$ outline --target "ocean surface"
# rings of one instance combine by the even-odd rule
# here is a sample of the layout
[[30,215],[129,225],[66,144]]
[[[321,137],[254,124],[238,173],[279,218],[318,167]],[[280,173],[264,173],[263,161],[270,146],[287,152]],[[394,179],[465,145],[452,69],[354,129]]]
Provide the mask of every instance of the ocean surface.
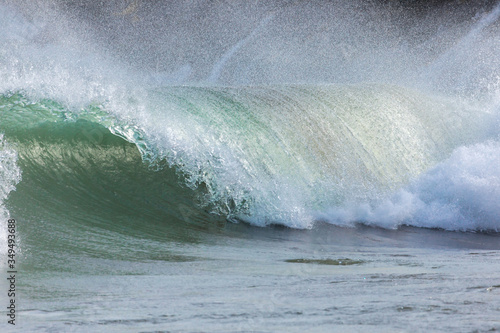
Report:
[[473,4],[449,2],[420,3],[320,1],[298,2],[202,1],[163,3],[140,1],[0,1],[0,202],[1,332],[483,332],[500,330],[500,39],[500,3],[489,1]]

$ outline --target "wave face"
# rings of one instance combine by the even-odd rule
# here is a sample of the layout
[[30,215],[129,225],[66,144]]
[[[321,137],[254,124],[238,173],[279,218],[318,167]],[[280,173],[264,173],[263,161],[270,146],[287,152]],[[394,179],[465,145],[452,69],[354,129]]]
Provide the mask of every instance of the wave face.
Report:
[[[459,92],[385,79],[375,82],[298,83],[225,85],[215,84],[232,58],[276,18],[267,14],[249,35],[220,57],[209,74],[211,84],[183,81],[192,69],[183,65],[171,76],[129,67],[94,49],[87,51],[69,36],[64,42],[52,40],[45,35],[47,21],[29,20],[14,7],[3,6],[0,15],[7,23],[2,39],[6,46],[0,53],[0,69],[3,80],[0,84],[0,201],[4,202],[18,183],[18,198],[9,201],[11,207],[35,203],[48,217],[71,209],[73,218],[88,218],[89,208],[102,212],[100,219],[118,219],[126,212],[140,216],[161,215],[177,224],[206,223],[212,216],[259,225],[280,224],[295,228],[311,228],[317,220],[342,225],[359,223],[394,228],[401,224],[453,230],[500,230],[499,136],[497,83],[487,82],[482,93],[476,86],[469,95]],[[459,45],[459,51],[446,53],[431,64],[433,76],[424,76],[419,69],[420,80],[447,83],[435,68],[454,61],[450,58],[466,49]],[[477,23],[462,43],[477,42],[476,37],[500,15],[494,10]],[[484,71],[482,67],[468,78],[474,80]],[[71,29],[59,22],[58,29]]]

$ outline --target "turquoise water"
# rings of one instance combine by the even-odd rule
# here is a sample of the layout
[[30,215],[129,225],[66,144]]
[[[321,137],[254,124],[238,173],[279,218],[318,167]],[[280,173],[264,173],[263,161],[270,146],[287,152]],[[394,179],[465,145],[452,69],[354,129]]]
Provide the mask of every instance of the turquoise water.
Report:
[[[405,6],[371,4],[357,9],[341,2],[296,4],[275,3],[248,8],[239,3],[230,8],[214,2],[207,10],[132,2],[124,6],[112,4],[34,2],[23,7],[7,1],[0,3],[0,183],[0,199],[2,274],[8,277],[9,219],[16,219],[16,326],[1,322],[2,331],[205,332],[447,331],[462,332],[498,330],[500,280],[496,263],[499,255],[500,177],[498,32],[499,5],[468,8],[468,19],[447,10],[424,18],[400,16]],[[219,26],[221,18],[233,23],[241,19],[232,35]],[[311,22],[299,32],[284,22]],[[193,30],[192,19],[207,29],[203,33]],[[336,45],[320,52],[310,41],[323,45]],[[1,290],[9,290],[7,279],[2,277]],[[175,11],[180,18],[163,19]],[[1,291],[4,306],[11,300]]]

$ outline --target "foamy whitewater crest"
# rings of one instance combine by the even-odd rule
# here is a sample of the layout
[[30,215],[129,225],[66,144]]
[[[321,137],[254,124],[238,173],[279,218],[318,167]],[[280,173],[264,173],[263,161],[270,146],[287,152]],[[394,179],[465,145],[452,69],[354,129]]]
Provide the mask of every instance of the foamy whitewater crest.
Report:
[[7,226],[6,222],[9,217],[9,213],[4,206],[4,201],[10,193],[15,190],[15,186],[21,181],[21,171],[17,165],[17,153],[4,142],[3,135],[0,133],[0,227],[0,253],[4,253],[7,248]]
[[344,207],[334,208],[323,214],[319,214],[317,218],[334,224],[351,226],[355,223],[361,223],[388,228],[396,228],[401,225],[409,225],[421,227],[460,231],[500,231],[500,141],[488,141],[481,143],[456,149],[449,159],[439,164],[421,176],[410,185],[400,190],[389,199],[376,203],[349,204]]

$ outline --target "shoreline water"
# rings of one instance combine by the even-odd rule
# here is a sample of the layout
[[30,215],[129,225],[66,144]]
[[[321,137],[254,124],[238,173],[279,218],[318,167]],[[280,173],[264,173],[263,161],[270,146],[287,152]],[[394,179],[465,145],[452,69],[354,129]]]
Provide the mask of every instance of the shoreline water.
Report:
[[[121,260],[101,259],[99,255],[85,254],[60,264],[60,269],[26,273],[21,280],[20,308],[18,313],[19,329],[26,331],[46,331],[69,330],[77,332],[94,331],[189,332],[194,331],[225,332],[230,331],[291,332],[360,331],[366,330],[407,332],[440,331],[466,332],[498,329],[499,285],[494,263],[498,260],[498,235],[488,235],[409,228],[390,230],[366,227],[345,229],[328,225],[312,230],[300,230],[229,225],[229,234],[236,230],[237,236],[215,234],[198,243],[157,244],[157,249],[150,259]],[[343,265],[337,263],[351,259],[353,264]]]

